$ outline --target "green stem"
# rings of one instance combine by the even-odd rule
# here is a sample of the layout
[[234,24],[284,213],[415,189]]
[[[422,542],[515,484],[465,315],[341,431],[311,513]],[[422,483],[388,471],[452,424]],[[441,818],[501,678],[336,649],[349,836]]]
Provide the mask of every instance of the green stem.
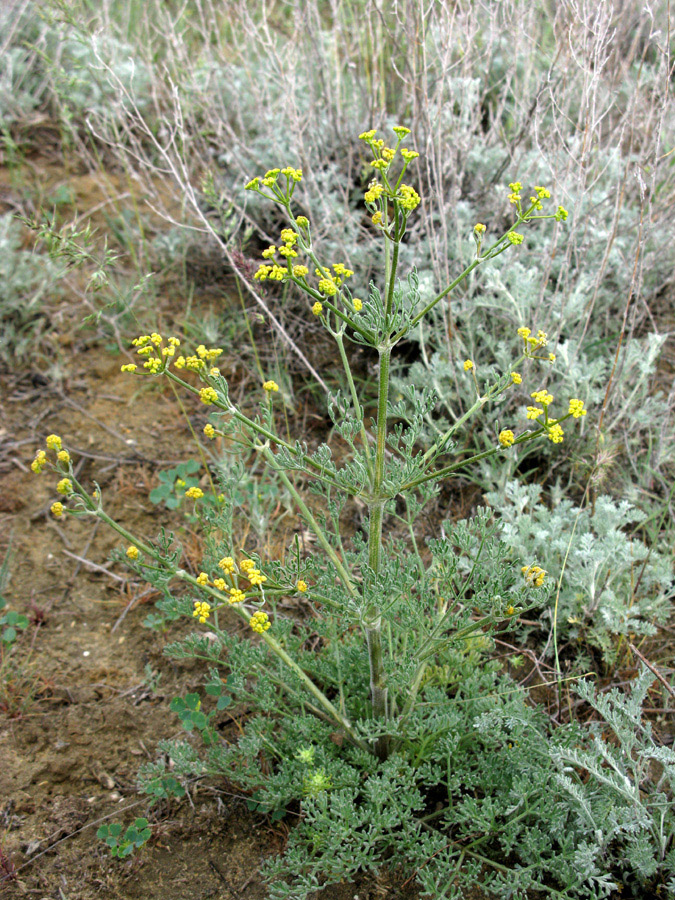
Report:
[[[369,565],[374,575],[378,575],[380,570],[383,515],[386,500],[382,493],[385,468],[385,457],[387,422],[387,411],[391,350],[391,345],[387,344],[380,349],[377,431],[375,469],[373,485],[373,499],[369,506]],[[364,618],[369,656],[370,678],[370,686],[373,717],[386,720],[387,716],[387,694],[386,679],[383,661],[381,631],[381,612],[373,603],[368,609]],[[385,737],[378,740],[376,748],[377,755],[382,759],[386,759],[389,751],[389,740]],[[396,272],[392,269],[390,280],[394,279]]]

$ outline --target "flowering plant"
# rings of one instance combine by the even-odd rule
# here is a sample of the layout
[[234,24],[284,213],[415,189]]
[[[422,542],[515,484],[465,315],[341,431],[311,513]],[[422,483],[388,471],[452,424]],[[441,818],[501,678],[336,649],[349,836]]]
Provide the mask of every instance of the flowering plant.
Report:
[[[77,478],[60,436],[50,435],[31,466],[38,473],[48,466],[59,475],[53,515],[96,516],[126,539],[125,562],[163,591],[162,609],[173,616],[189,613],[203,629],[167,649],[174,656],[199,656],[212,664],[206,693],[219,698],[216,710],[205,716],[197,706],[186,722],[200,731],[209,752],[205,763],[186,750],[170,752],[184,772],[224,772],[255,792],[253,806],[280,814],[298,799],[303,805],[304,827],[296,829],[295,845],[310,854],[294,861],[295,888],[275,884],[276,896],[304,896],[319,885],[318,876],[331,879],[372,863],[399,834],[418,836],[429,823],[413,816],[439,786],[450,805],[457,788],[449,760],[458,722],[481,706],[496,684],[495,668],[479,662],[494,628],[511,624],[547,597],[546,572],[533,559],[514,572],[484,510],[469,522],[444,522],[442,536],[421,543],[417,519],[444,479],[474,463],[544,437],[556,444],[564,440],[562,422],[587,414],[582,401],[572,398],[563,414],[550,415],[554,399],[545,388],[531,391],[522,426],[501,429],[490,448],[467,459],[452,460],[458,432],[487,405],[522,387],[522,366],[554,363],[545,332],[519,328],[520,347],[507,371],[488,380],[474,359],[463,362],[464,374],[475,384],[476,402],[428,447],[419,446],[424,423],[432,413],[437,397],[408,385],[404,403],[390,399],[390,364],[395,347],[475,269],[524,242],[518,228],[542,219],[566,220],[567,211],[542,212],[551,192],[539,185],[524,203],[518,181],[509,185],[515,220],[502,234],[492,236],[481,222],[474,227],[475,260],[427,304],[421,302],[415,270],[400,279],[399,250],[421,195],[403,179],[419,154],[402,146],[410,130],[397,126],[391,147],[372,130],[360,134],[374,175],[364,194],[371,227],[382,236],[383,284],[351,289],[354,273],[345,262],[323,260],[308,217],[297,214],[292,196],[303,171],[289,166],[252,179],[245,187],[278,205],[286,220],[278,243],[265,249],[254,280],[290,284],[307,298],[309,310],[334,339],[344,372],[343,386],[329,397],[329,412],[346,458],[339,465],[329,443],[311,450],[306,443],[283,439],[277,429],[278,383],[265,380],[258,412],[250,415],[230,400],[227,382],[217,363],[224,349],[199,345],[193,354],[182,354],[178,338],[152,333],[132,341],[141,362],[121,366],[132,375],[168,378],[177,388],[194,393],[209,410],[206,438],[259,457],[287,491],[319,551],[302,555],[297,540],[282,559],[264,559],[258,548],[240,548],[232,523],[233,491],[238,474],[222,470],[216,504],[204,504],[202,487],[187,488],[205,532],[203,570],[195,576],[180,566],[181,550],[164,531],[155,542],[134,534],[107,515],[98,486],[91,494]],[[378,837],[332,868],[330,848],[340,836],[339,818],[362,817],[358,805],[376,804]],[[248,699],[249,677],[255,676],[258,715],[244,728],[238,744],[223,743],[210,722],[229,702]],[[348,343],[361,344],[378,355],[376,414],[369,423],[349,360]],[[345,533],[343,510],[353,500],[367,508],[367,525],[350,536]],[[309,614],[303,622],[283,614],[281,600],[300,596]],[[149,767],[144,776],[155,796],[164,789],[160,767]],[[389,825],[381,804],[398,784],[401,790]],[[226,612],[238,617],[252,634],[233,633],[222,619]],[[457,868],[473,855],[459,844],[461,855]]]

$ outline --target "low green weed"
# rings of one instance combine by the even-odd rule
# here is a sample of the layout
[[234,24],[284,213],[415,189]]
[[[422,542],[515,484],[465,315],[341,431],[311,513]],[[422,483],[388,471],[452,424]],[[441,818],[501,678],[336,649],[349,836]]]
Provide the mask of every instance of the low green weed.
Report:
[[151,831],[147,818],[136,818],[133,824],[128,826],[123,834],[123,825],[118,823],[100,826],[97,832],[97,837],[105,842],[110,850],[111,856],[121,859],[131,855],[142,847],[151,838]]

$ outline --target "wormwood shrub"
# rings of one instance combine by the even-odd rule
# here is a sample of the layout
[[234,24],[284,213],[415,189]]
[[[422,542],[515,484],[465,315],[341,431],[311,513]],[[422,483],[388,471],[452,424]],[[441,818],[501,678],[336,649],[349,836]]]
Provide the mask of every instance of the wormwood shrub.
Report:
[[564,570],[556,608],[545,608],[541,614],[542,622],[548,629],[555,614],[558,635],[567,637],[576,643],[579,657],[578,662],[587,667],[589,662],[584,648],[590,646],[599,650],[608,666],[614,665],[628,634],[655,634],[655,622],[666,624],[673,594],[673,563],[655,547],[647,547],[641,540],[630,537],[627,528],[644,517],[626,501],[618,502],[607,496],[598,497],[592,507],[579,508],[571,501],[563,498],[559,489],[553,488],[550,506],[542,500],[542,487],[508,480],[503,492],[496,491],[486,494],[486,500],[499,515],[501,537],[515,556],[531,557],[545,554],[550,575],[557,580]]
[[[584,764],[588,735],[576,726],[549,734],[545,719],[487,656],[492,630],[512,627],[519,615],[542,605],[550,595],[542,559],[526,558],[516,567],[485,509],[469,520],[444,523],[440,535],[421,545],[417,520],[444,478],[466,467],[535,440],[563,441],[567,420],[585,415],[584,403],[574,397],[554,414],[554,397],[535,383],[521,421],[491,436],[489,447],[468,459],[452,461],[456,433],[474,417],[553,362],[544,332],[522,326],[513,340],[519,345],[503,372],[484,373],[471,358],[462,367],[476,394],[470,409],[424,448],[418,437],[438,397],[412,383],[401,387],[401,400],[389,396],[392,351],[470,272],[523,242],[518,227],[566,217],[565,209],[545,212],[549,191],[540,185],[524,200],[519,182],[509,185],[514,222],[491,242],[481,222],[472,228],[476,256],[463,273],[427,302],[421,301],[416,271],[399,278],[399,251],[420,195],[403,179],[418,154],[401,146],[409,129],[400,127],[390,147],[371,130],[360,136],[372,152],[373,177],[364,196],[372,227],[383,243],[383,283],[351,289],[353,273],[344,263],[322,261],[308,216],[297,215],[292,194],[303,173],[292,166],[269,171],[246,186],[275,205],[288,221],[278,243],[266,249],[255,279],[292,285],[307,298],[312,313],[334,339],[344,368],[344,387],[329,398],[334,440],[315,448],[280,437],[275,421],[276,382],[265,380],[258,412],[249,416],[230,399],[226,380],[216,364],[223,348],[202,346],[183,356],[178,339],[154,333],[133,340],[143,365],[124,364],[124,371],[167,379],[198,396],[212,414],[203,431],[229,454],[258,457],[284,490],[313,539],[313,552],[301,552],[299,539],[275,559],[243,542],[236,523],[241,467],[214,463],[213,504],[199,485],[185,486],[205,541],[202,570],[196,577],[181,567],[181,547],[164,531],[154,540],[130,532],[106,513],[99,486],[90,493],[75,475],[69,452],[58,435],[50,435],[31,466],[37,474],[48,467],[59,475],[53,515],[98,517],[126,540],[122,558],[161,592],[160,610],[167,618],[190,617],[202,628],[165,648],[172,658],[200,658],[206,665],[205,691],[173,699],[171,706],[194,741],[161,743],[174,763],[171,775],[161,762],[144,767],[140,782],[153,798],[179,794],[187,775],[223,775],[251,793],[250,806],[275,818],[291,814],[295,822],[284,855],[265,864],[271,898],[301,898],[362,871],[401,862],[429,897],[457,897],[476,880],[499,896],[521,896],[531,887],[559,897],[606,897],[624,871],[639,884],[655,884],[673,868],[666,831],[656,846],[651,812],[633,788],[629,809],[606,838],[603,771],[612,761],[595,753],[597,790],[572,774]],[[378,387],[370,420],[350,369],[347,340],[378,354]],[[237,741],[225,741],[218,728],[220,711],[248,711]],[[350,535],[343,514],[354,500],[367,508],[367,524]],[[284,600],[302,600],[305,618],[288,616]],[[642,840],[636,859],[623,850]],[[657,808],[669,817],[669,800],[658,800]],[[225,629],[226,616],[244,627]]]

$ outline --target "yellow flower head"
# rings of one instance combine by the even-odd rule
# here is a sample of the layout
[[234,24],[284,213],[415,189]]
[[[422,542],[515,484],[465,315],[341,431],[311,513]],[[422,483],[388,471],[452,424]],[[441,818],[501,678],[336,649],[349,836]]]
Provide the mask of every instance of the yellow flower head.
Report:
[[46,439],[46,446],[51,450],[58,451],[62,449],[62,441],[61,437],[55,434],[50,434]]
[[212,583],[215,588],[221,591],[225,590],[227,586],[225,580],[222,578],[215,578]]
[[372,215],[371,219],[372,223],[376,225],[381,224],[382,220],[382,211],[378,211]]
[[70,455],[68,451],[64,449],[65,450],[60,450],[57,454],[57,460],[62,463],[67,464],[70,460]]
[[307,591],[308,587],[307,583],[303,580],[302,579],[297,582],[296,587],[297,591],[302,592],[304,592],[303,593]]
[[405,148],[401,148],[401,154],[402,158],[408,163],[414,159],[419,157],[419,152]]
[[126,373],[127,372],[131,373],[137,370],[137,365],[135,364],[126,364],[121,366],[121,371]]
[[318,316],[322,314],[323,308],[322,304],[318,300],[312,305],[311,311],[313,315]]
[[410,185],[401,184],[399,190],[399,195],[398,199],[402,208],[408,211],[414,210],[420,204],[420,196]]
[[200,572],[200,573],[197,577],[197,581],[200,585],[204,586],[208,585],[209,581],[208,574],[204,572]]
[[372,129],[359,134],[359,139],[366,141],[370,141],[375,137],[376,133],[376,129]]
[[525,340],[531,335],[531,331],[528,327],[522,326],[517,331],[518,335]]
[[31,470],[36,474],[40,474],[43,470],[47,462],[47,458],[46,454],[44,450],[39,450],[36,455],[31,465]]
[[278,384],[272,380],[268,380],[263,383],[263,389],[267,392],[278,392],[279,388]]
[[57,501],[51,505],[50,509],[52,513],[55,517],[59,517],[63,516],[65,510],[65,506],[60,502]]
[[282,241],[287,245],[291,246],[295,244],[299,235],[294,230],[289,228],[284,228],[281,232],[280,236]]
[[127,548],[126,552],[126,556],[131,560],[136,560],[139,555],[139,551],[137,547],[132,545]]
[[197,500],[202,498],[204,496],[204,492],[200,488],[196,487],[191,487],[185,492],[185,496],[191,499]]
[[474,233],[479,236],[481,236],[485,233],[486,229],[485,225],[481,223],[477,223],[474,227]]
[[535,420],[539,416],[543,414],[543,409],[537,407],[531,406],[527,406],[527,419]]
[[463,366],[464,367],[464,371],[469,371],[474,369],[474,364],[472,360],[470,359],[466,359]]
[[549,439],[554,443],[559,443],[563,442],[564,436],[563,430],[560,425],[556,423],[549,429],[547,435]]
[[518,245],[522,243],[524,238],[522,234],[517,233],[513,231],[509,231],[507,235],[507,239],[514,245]]
[[56,489],[59,494],[67,495],[73,492],[73,488],[72,481],[68,478],[62,478],[58,483]]
[[250,559],[245,559],[240,562],[240,569],[247,573],[256,568],[255,562]]
[[575,419],[586,415],[587,411],[584,407],[584,401],[577,399],[570,399],[569,404],[569,414],[573,416]]
[[234,573],[235,569],[235,565],[234,561],[232,557],[224,557],[219,561],[218,565],[225,574],[230,574]]
[[204,387],[199,392],[200,401],[206,405],[208,405],[216,402],[218,398],[218,395],[215,389],[211,387]]
[[380,198],[384,190],[384,186],[376,181],[372,181],[369,185],[368,189],[364,196],[366,203],[373,204]]
[[212,424],[208,423],[204,426],[203,432],[207,438],[211,439],[215,439],[216,434],[215,430]]
[[359,312],[361,311],[363,307],[363,303],[361,299],[357,298],[353,298],[352,303],[355,312]]
[[269,628],[271,623],[270,624],[268,616],[266,613],[259,610],[253,615],[249,621],[250,628],[256,632],[261,634]]
[[243,602],[245,599],[245,593],[237,588],[231,588],[229,594],[230,592],[230,597],[228,598],[228,602],[233,605]]
[[550,405],[553,401],[554,397],[544,389],[539,391],[531,393],[531,396],[536,402],[546,406]]
[[203,624],[209,618],[211,607],[208,602],[195,600],[194,603],[195,608],[192,615],[197,618],[199,622]]
[[511,378],[513,383],[519,386],[522,382],[522,376],[517,372],[511,372]]
[[[410,129],[404,126],[394,126],[392,129],[399,139],[402,139],[410,133]],[[372,135],[374,136],[375,131]]]
[[337,292],[338,288],[333,280],[326,278],[321,278],[318,283],[318,289],[327,296],[334,296]]
[[509,430],[502,430],[498,437],[500,443],[503,447],[507,448],[513,445],[515,438],[513,431]]
[[546,571],[536,565],[530,566],[523,566],[521,571],[528,585],[532,586],[541,587],[545,581]]

